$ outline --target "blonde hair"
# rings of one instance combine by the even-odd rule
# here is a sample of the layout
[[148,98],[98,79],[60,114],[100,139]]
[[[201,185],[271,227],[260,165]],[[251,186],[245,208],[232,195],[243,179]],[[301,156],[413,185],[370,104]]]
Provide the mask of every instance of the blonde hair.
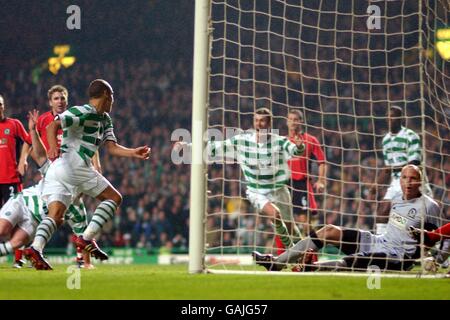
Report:
[[67,100],[68,96],[68,91],[64,86],[60,85],[53,85],[48,91],[47,96],[48,94],[48,98],[50,101],[53,94],[53,93],[58,92],[62,93],[66,98]]

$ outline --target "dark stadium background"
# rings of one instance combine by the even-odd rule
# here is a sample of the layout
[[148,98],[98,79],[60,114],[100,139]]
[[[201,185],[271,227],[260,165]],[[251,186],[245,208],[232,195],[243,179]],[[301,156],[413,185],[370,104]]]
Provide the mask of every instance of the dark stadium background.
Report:
[[[102,156],[102,163],[105,176],[124,194],[124,202],[112,224],[108,225],[100,242],[104,246],[140,246],[150,248],[156,248],[166,245],[186,249],[188,228],[187,221],[188,171],[186,167],[172,165],[170,161],[171,140],[170,133],[176,128],[190,128],[193,26],[194,7],[190,1],[113,1],[1,1],[2,15],[0,19],[0,91],[5,97],[8,116],[20,118],[26,126],[26,111],[36,107],[42,112],[48,111],[46,92],[50,86],[60,83],[69,89],[69,105],[86,104],[86,89],[91,80],[100,77],[109,80],[115,91],[114,120],[115,132],[121,144],[133,146],[147,144],[153,148],[151,160],[145,163],[138,161]],[[42,65],[53,53],[53,46],[58,44],[70,44],[77,59],[76,64],[68,69],[62,68],[55,77]],[[67,30],[67,6],[77,4],[81,9],[81,30]],[[64,227],[53,237],[50,247],[65,247],[68,241],[68,227]],[[28,185],[38,178],[34,170],[29,170],[24,182]]]
[[[136,247],[148,250],[187,250],[188,232],[189,166],[174,166],[170,160],[171,147],[170,134],[174,129],[183,128],[190,130],[191,112],[192,66],[194,10],[193,1],[154,0],[128,1],[0,1],[2,12],[0,19],[0,92],[5,98],[8,116],[20,118],[26,125],[26,112],[36,106],[42,113],[48,110],[46,92],[53,84],[62,84],[69,89],[69,106],[86,103],[86,89],[90,81],[100,77],[110,81],[116,94],[112,115],[116,135],[120,143],[128,146],[149,145],[153,152],[150,160],[144,163],[140,161],[102,156],[103,173],[124,195],[124,201],[114,220],[107,225],[99,242],[104,247]],[[336,148],[326,148],[327,158],[330,164],[328,191],[330,195],[325,204],[319,199],[321,210],[326,216],[323,222],[350,226],[356,223],[357,204],[350,200],[363,192],[360,182],[368,182],[376,172],[364,177],[357,176],[360,170],[349,170],[345,175],[346,188],[342,191],[342,163],[356,161],[367,166],[375,165],[373,152],[386,128],[386,122],[382,119],[386,105],[374,106],[374,114],[380,118],[376,122],[357,123],[358,131],[365,133],[357,142],[354,137],[355,121],[347,106],[336,101],[314,101],[309,102],[312,109],[307,113],[308,124],[320,124],[314,106],[324,105],[329,113],[340,112],[344,115],[338,118],[329,115],[322,120],[326,130],[340,129],[344,134],[323,135],[321,130],[311,127],[311,133],[328,140],[322,143]],[[43,65],[52,54],[53,45],[70,44],[77,60],[74,66],[61,70],[55,77]],[[431,169],[429,177],[438,199],[445,204],[448,217],[448,190],[450,177]],[[81,30],[68,30],[66,8],[74,3],[81,8]],[[225,218],[222,226],[226,230],[223,245],[232,245],[237,228],[236,220]],[[53,238],[50,246],[61,248],[68,245],[69,229],[63,226]],[[238,185],[225,190],[226,204],[245,189]],[[352,153],[341,149],[357,147],[367,151],[361,157],[355,158]],[[220,201],[210,201],[210,212],[219,212],[225,209]],[[303,90],[317,93],[317,82],[304,83]],[[27,186],[39,177],[30,169],[24,181]],[[409,101],[417,101],[418,89],[407,92]],[[384,64],[388,58],[373,56],[372,64]],[[441,147],[437,141],[431,140],[428,149],[438,151]],[[432,167],[439,168],[441,161],[440,157],[430,160]],[[417,115],[418,105],[409,108],[410,116]],[[238,170],[233,167],[228,177],[239,177]],[[212,168],[211,176],[220,175],[221,168]],[[368,217],[363,223],[370,228],[374,222]],[[394,53],[389,58],[392,62],[401,57]],[[250,125],[249,119],[243,119],[244,129]],[[91,212],[93,207],[93,201],[86,201]],[[393,88],[392,93],[398,97],[400,92]],[[367,92],[355,92],[364,98]],[[277,120],[276,124],[282,126],[283,121]],[[339,212],[351,213],[342,216]],[[413,122],[417,129],[419,122]]]

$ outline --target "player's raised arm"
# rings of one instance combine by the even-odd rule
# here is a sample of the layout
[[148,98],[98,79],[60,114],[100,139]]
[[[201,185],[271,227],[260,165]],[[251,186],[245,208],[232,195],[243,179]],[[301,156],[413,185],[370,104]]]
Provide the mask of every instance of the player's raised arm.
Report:
[[56,118],[53,122],[48,125],[47,130],[47,139],[49,144],[49,148],[48,155],[50,159],[58,158],[59,154],[57,137],[57,133],[61,126],[61,120],[57,119]]
[[32,146],[31,153],[32,157],[38,166],[42,166],[47,160],[47,153],[38,133],[37,132],[36,127],[39,115],[39,111],[33,110],[28,113],[28,126],[32,141]]
[[151,150],[152,149],[147,146],[143,146],[136,148],[128,148],[120,145],[113,141],[109,140],[105,142],[105,146],[110,154],[115,156],[128,157],[132,157],[141,159],[145,160],[149,159],[151,151]]

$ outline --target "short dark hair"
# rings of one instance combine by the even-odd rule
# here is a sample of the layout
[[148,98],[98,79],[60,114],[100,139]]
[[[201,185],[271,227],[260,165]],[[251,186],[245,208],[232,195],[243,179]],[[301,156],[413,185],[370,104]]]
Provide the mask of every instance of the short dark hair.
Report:
[[89,98],[100,98],[104,93],[106,91],[112,95],[113,91],[111,85],[106,81],[102,79],[97,79],[93,81],[92,81],[89,86],[88,91]]

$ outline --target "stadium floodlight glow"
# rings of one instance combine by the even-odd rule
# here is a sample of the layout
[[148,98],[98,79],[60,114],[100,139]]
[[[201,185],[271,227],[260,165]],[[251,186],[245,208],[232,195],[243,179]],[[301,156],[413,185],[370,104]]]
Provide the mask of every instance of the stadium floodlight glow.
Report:
[[76,58],[73,56],[65,56],[70,53],[71,46],[69,45],[56,45],[53,49],[54,54],[58,56],[56,57],[51,57],[48,59],[48,63],[49,71],[55,75],[58,73],[62,65],[64,68],[68,68],[71,66],[76,62]]
[[441,57],[446,60],[450,60],[450,27],[446,28],[438,29],[436,33],[436,48]]

